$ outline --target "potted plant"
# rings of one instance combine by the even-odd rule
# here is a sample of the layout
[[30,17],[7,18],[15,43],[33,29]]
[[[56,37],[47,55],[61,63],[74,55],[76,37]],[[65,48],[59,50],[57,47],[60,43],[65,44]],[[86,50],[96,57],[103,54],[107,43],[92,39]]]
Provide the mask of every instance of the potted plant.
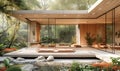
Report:
[[10,62],[8,58],[6,58],[3,63],[4,64],[1,68],[0,66],[0,71],[6,71],[8,67],[9,69],[10,65]]
[[14,47],[10,47],[12,48],[5,48],[3,51],[6,53],[18,50]]
[[7,58],[6,58],[3,63],[5,65],[2,67],[0,67],[0,71],[22,71],[22,69],[18,66],[14,65],[10,65],[10,60]]
[[95,39],[94,35],[92,35],[88,32],[87,31],[85,38],[88,45],[89,46],[90,46],[94,43],[92,42],[95,42],[96,37]]
[[99,47],[103,41],[102,37],[99,35],[97,35],[96,38],[96,42],[98,46]]

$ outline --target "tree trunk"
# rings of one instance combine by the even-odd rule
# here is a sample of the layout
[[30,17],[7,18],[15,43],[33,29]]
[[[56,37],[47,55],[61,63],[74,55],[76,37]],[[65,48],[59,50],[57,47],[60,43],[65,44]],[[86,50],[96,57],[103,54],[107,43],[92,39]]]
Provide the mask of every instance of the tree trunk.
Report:
[[16,33],[18,30],[18,28],[17,28],[20,24],[21,23],[17,24],[16,23],[13,35],[10,41],[10,43],[8,47],[9,49],[11,47],[14,41],[15,35],[16,37]]

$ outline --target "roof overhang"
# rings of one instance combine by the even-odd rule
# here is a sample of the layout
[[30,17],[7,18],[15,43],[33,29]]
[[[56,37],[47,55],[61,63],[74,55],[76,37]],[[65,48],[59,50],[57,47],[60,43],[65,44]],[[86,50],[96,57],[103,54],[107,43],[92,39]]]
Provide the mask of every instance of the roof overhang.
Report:
[[[67,23],[72,24],[86,24],[90,23],[88,24],[101,23],[101,24],[105,23],[104,17],[102,17],[103,14],[119,5],[120,5],[120,0],[98,0],[90,9],[86,10],[26,10],[16,11],[12,11],[12,16],[13,16],[23,21],[28,21],[26,20],[35,21],[41,24],[48,24],[48,21],[55,21],[53,22],[51,23],[53,24],[57,23],[60,24],[66,24],[64,23],[69,24]],[[109,17],[110,19],[112,18],[110,17]]]

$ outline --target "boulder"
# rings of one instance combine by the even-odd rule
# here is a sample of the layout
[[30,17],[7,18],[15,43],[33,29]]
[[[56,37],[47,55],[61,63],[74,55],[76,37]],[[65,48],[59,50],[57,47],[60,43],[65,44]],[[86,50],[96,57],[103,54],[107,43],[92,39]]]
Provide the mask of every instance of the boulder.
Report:
[[46,58],[43,56],[39,56],[35,59],[38,60],[44,60]]
[[48,56],[47,61],[54,61],[54,56]]

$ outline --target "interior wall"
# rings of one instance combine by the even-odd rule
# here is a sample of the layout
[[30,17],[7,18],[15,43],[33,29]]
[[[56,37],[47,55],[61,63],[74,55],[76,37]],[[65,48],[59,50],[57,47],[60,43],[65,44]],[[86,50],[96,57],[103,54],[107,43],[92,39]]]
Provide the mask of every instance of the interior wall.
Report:
[[80,43],[82,46],[86,46],[87,44],[85,38],[87,32],[91,33],[90,34],[95,36],[99,34],[101,36],[102,36],[103,39],[105,39],[105,25],[103,24],[80,24]]

